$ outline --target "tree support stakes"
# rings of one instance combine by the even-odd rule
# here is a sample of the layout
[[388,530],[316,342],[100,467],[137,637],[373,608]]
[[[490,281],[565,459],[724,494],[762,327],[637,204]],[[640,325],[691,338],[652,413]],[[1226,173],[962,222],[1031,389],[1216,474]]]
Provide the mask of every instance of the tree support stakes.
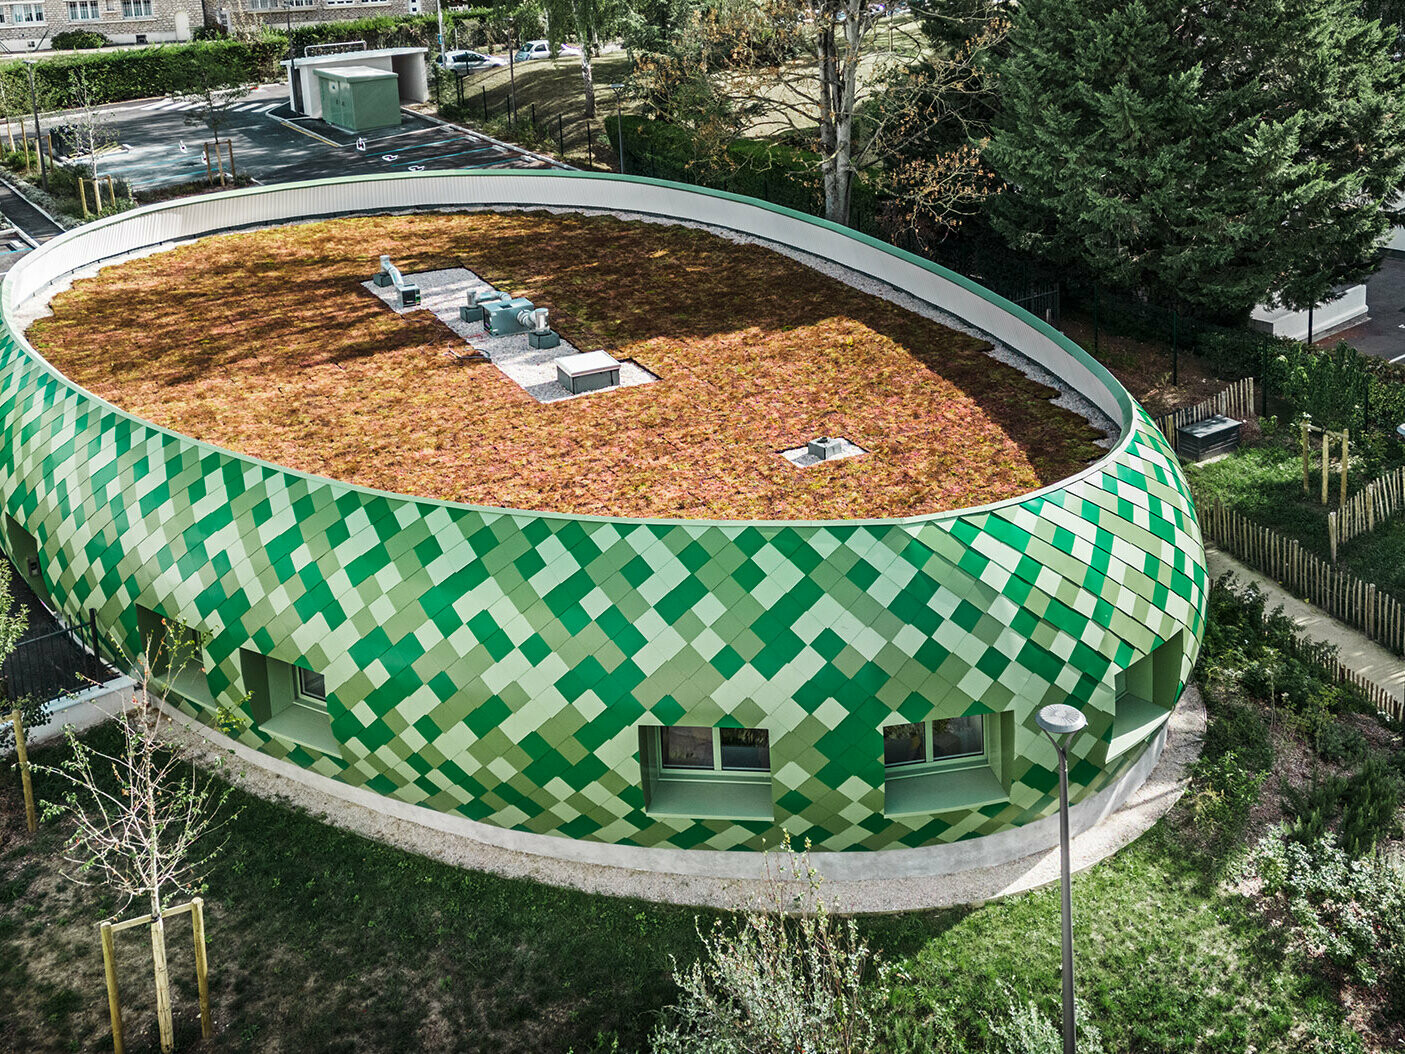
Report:
[[113,1035],[114,1054],[124,1054],[123,1026],[115,958],[115,933],[146,924],[150,929],[156,978],[158,1019],[162,1050],[168,1054],[174,1047],[169,976],[167,971],[164,926],[165,919],[188,912],[191,917],[201,1018],[202,1036],[208,1040],[213,1033],[208,984],[208,967],[203,912],[203,898],[196,897],[186,904],[162,910],[158,916],[144,916],[117,923],[103,922],[100,927],[106,982]]
[[33,834],[38,830],[30,769],[27,759],[27,751],[25,741],[22,714],[19,707],[14,707],[11,717],[14,732],[17,762],[20,771],[25,807],[27,828],[29,833]]

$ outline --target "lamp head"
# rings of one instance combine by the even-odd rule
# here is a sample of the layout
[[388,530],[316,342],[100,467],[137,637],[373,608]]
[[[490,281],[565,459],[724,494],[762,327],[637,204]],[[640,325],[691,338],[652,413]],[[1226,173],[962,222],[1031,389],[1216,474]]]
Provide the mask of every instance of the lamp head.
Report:
[[1051,737],[1070,736],[1086,728],[1087,720],[1083,713],[1069,704],[1056,703],[1043,706],[1036,715],[1036,722],[1043,731]]

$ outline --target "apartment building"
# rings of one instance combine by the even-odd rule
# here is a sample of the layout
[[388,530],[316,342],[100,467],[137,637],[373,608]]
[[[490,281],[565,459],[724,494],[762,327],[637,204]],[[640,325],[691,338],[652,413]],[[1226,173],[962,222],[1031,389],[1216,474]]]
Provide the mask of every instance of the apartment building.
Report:
[[435,0],[225,0],[221,2],[213,2],[213,19],[227,29],[252,24],[280,28],[299,24],[344,21],[384,15],[416,15],[435,12]]
[[136,44],[191,40],[194,29],[204,22],[200,0],[30,0],[19,2],[0,1],[0,52],[12,54],[47,49],[54,35],[70,30],[89,30],[101,33],[114,43]]

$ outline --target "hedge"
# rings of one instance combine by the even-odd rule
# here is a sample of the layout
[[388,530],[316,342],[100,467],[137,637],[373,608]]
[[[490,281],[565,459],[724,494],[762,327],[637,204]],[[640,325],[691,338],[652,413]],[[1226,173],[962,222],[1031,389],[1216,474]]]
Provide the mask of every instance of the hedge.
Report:
[[[41,110],[63,109],[80,104],[79,82],[86,85],[95,104],[187,92],[197,88],[282,79],[283,73],[278,61],[287,55],[286,39],[268,36],[251,42],[228,40],[157,46],[131,50],[56,56],[34,64],[36,94]],[[0,63],[0,108],[13,117],[30,111],[28,68],[23,61]]]
[[[271,30],[255,40],[215,39],[119,51],[55,56],[35,64],[36,95],[40,110],[65,109],[79,104],[78,80],[87,85],[94,103],[108,103],[242,83],[283,80],[286,72],[280,64],[289,54],[289,36]],[[291,40],[298,55],[311,45],[363,39],[369,48],[392,46],[424,46],[437,50],[437,22],[433,16],[392,17],[380,16],[361,20],[293,26]],[[23,60],[0,63],[0,113],[15,116],[30,113],[29,74]],[[500,15],[487,6],[446,13],[446,31],[456,22],[467,23],[476,42],[485,21],[514,17],[517,9],[505,8]]]

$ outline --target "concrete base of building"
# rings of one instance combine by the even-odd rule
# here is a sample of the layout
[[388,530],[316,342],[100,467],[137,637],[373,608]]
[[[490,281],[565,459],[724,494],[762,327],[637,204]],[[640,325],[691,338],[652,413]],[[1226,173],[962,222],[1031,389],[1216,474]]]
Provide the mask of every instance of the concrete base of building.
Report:
[[[234,755],[245,766],[251,792],[288,798],[337,825],[453,864],[597,892],[690,904],[736,907],[752,902],[780,863],[773,855],[744,852],[694,851],[617,846],[501,829],[382,796],[368,790],[347,785],[244,746],[172,709],[169,713],[211,757]],[[811,860],[844,910],[851,912],[909,910],[983,901],[1037,887],[1058,880],[1058,819],[1055,815],[997,835],[923,848],[849,853],[814,853]],[[1157,730],[1139,761],[1110,786],[1071,808],[1074,869],[1088,867],[1133,841],[1171,808],[1183,792],[1190,764],[1199,756],[1206,714],[1197,690],[1191,685],[1168,723]]]

